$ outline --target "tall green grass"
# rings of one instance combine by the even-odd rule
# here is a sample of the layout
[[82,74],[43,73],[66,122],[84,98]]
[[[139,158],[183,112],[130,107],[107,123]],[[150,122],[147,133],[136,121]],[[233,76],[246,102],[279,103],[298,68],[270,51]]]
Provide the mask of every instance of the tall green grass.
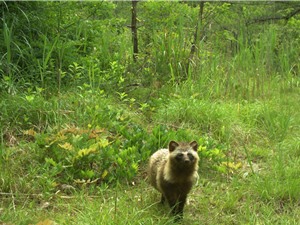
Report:
[[[50,218],[62,224],[73,223],[102,224],[172,224],[167,207],[156,205],[157,197],[143,181],[144,177],[143,169],[150,154],[159,148],[166,147],[170,139],[183,140],[198,140],[201,159],[199,184],[192,194],[191,202],[184,211],[188,214],[183,222],[187,224],[212,223],[236,224],[243,223],[281,224],[285,222],[295,224],[298,217],[299,181],[299,91],[299,63],[296,59],[299,45],[296,41],[282,43],[282,37],[277,27],[272,25],[253,37],[242,30],[237,40],[219,39],[215,46],[209,38],[201,43],[186,75],[186,62],[190,52],[190,40],[194,31],[187,24],[196,22],[189,15],[189,7],[184,5],[184,17],[173,16],[166,21],[145,21],[145,28],[141,27],[140,31],[143,47],[137,63],[132,65],[131,54],[130,31],[122,28],[124,22],[121,18],[86,22],[76,26],[72,42],[65,36],[52,36],[40,35],[45,38],[35,46],[41,47],[35,53],[31,47],[23,52],[33,62],[38,62],[26,78],[37,78],[35,82],[18,87],[20,91],[10,91],[20,74],[13,25],[4,24],[4,46],[7,53],[0,61],[11,69],[2,79],[0,127],[0,160],[1,164],[0,187],[3,193],[0,208],[0,221],[18,223],[33,223]],[[227,46],[233,41],[238,48],[233,51],[229,48],[219,49],[216,46]],[[169,12],[173,3],[164,3],[164,10]],[[158,3],[153,7],[154,11],[161,9]],[[175,8],[174,15],[180,15],[180,9]],[[151,28],[150,37],[145,33]],[[2,76],[7,70],[1,69]]]
[[241,33],[242,37],[236,41],[239,47],[239,49],[232,58],[225,57],[224,54],[213,53],[203,44],[199,45],[198,54],[196,60],[198,60],[197,64],[191,64],[191,70],[194,79],[188,80],[187,89],[191,88],[201,90],[201,95],[206,98],[232,99],[241,100],[268,99],[275,96],[279,96],[282,91],[288,90],[288,86],[295,78],[291,74],[300,62],[295,61],[295,48],[300,45],[295,42],[286,43],[285,45],[279,45],[280,39],[277,28],[269,27],[261,33],[257,39],[250,44],[245,41],[248,35]]

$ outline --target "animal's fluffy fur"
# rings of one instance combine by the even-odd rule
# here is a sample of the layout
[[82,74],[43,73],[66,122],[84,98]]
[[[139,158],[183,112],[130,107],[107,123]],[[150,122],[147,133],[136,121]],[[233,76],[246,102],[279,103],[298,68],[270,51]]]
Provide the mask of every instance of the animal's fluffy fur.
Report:
[[157,190],[162,193],[161,202],[167,201],[172,209],[172,213],[178,217],[175,218],[182,218],[183,214],[183,209],[186,201],[187,195],[190,191],[194,182],[198,176],[197,169],[198,171],[198,163],[199,157],[197,153],[198,145],[196,141],[189,143],[178,143],[174,141],[170,141],[168,149],[161,149],[155,152],[151,157],[149,163],[149,176],[150,184]]

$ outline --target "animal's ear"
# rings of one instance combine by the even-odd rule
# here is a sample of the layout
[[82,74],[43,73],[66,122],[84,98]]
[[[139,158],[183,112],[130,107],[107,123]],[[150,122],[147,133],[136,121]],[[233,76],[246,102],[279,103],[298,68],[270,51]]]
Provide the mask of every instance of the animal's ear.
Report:
[[171,152],[175,150],[177,146],[178,148],[179,144],[178,143],[174,141],[170,141],[169,146],[169,151]]
[[190,146],[194,149],[192,150],[197,151],[198,147],[198,143],[195,141],[194,141],[190,143]]

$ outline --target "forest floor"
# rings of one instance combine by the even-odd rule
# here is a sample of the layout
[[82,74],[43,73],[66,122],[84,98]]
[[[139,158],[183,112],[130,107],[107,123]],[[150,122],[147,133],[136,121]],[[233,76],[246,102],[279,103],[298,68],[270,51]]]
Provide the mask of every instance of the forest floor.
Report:
[[[245,132],[247,126],[234,128],[235,134],[231,141],[231,146],[237,150],[230,152],[235,161],[236,168],[222,172],[200,165],[200,179],[189,195],[187,204],[184,210],[183,224],[299,224],[300,218],[300,179],[299,175],[300,151],[300,122],[299,89],[264,100],[264,110],[268,109],[268,114],[258,114],[263,117],[265,132],[255,128],[248,122],[248,131]],[[159,203],[160,194],[147,184],[144,170],[140,169],[138,175],[129,182],[120,182],[113,186],[106,185],[98,186],[86,184],[80,189],[75,189],[71,186],[59,189],[54,193],[33,193],[28,194],[22,190],[22,184],[33,188],[41,183],[30,182],[27,178],[14,175],[18,182],[11,182],[10,191],[0,190],[0,224],[37,224],[41,225],[62,224],[174,224],[173,219],[169,214],[170,208]],[[242,118],[246,120],[249,115],[260,110],[258,101],[246,103],[242,106],[250,113]],[[1,176],[0,185],[6,184],[9,176],[3,172]],[[228,110],[228,105],[232,102],[218,101],[219,107]],[[8,164],[19,168],[25,167],[17,161]],[[2,157],[6,156],[4,153],[15,146],[9,146],[2,149]],[[143,169],[147,162],[142,162],[139,167]],[[161,108],[175,107],[165,105]],[[288,126],[284,119],[288,117]],[[6,168],[6,171],[10,169],[15,170],[15,168]],[[282,137],[281,141],[275,140]],[[13,187],[14,184],[21,187]]]

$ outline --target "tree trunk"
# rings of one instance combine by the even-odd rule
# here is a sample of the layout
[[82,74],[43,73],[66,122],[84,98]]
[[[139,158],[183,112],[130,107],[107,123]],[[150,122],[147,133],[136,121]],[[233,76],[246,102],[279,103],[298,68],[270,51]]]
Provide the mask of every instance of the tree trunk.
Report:
[[137,5],[138,1],[136,0],[132,0],[132,16],[131,29],[132,33],[133,51],[133,59],[135,63],[137,61],[138,51],[138,44],[137,27]]
[[206,2],[202,1],[200,3],[200,7],[198,15],[197,22],[195,29],[193,42],[191,48],[190,54],[188,59],[186,71],[188,75],[190,63],[193,61],[193,58],[197,48],[198,43],[200,39],[199,36],[203,37],[203,34],[200,35],[200,31],[202,28],[203,23],[203,19],[204,3]]

